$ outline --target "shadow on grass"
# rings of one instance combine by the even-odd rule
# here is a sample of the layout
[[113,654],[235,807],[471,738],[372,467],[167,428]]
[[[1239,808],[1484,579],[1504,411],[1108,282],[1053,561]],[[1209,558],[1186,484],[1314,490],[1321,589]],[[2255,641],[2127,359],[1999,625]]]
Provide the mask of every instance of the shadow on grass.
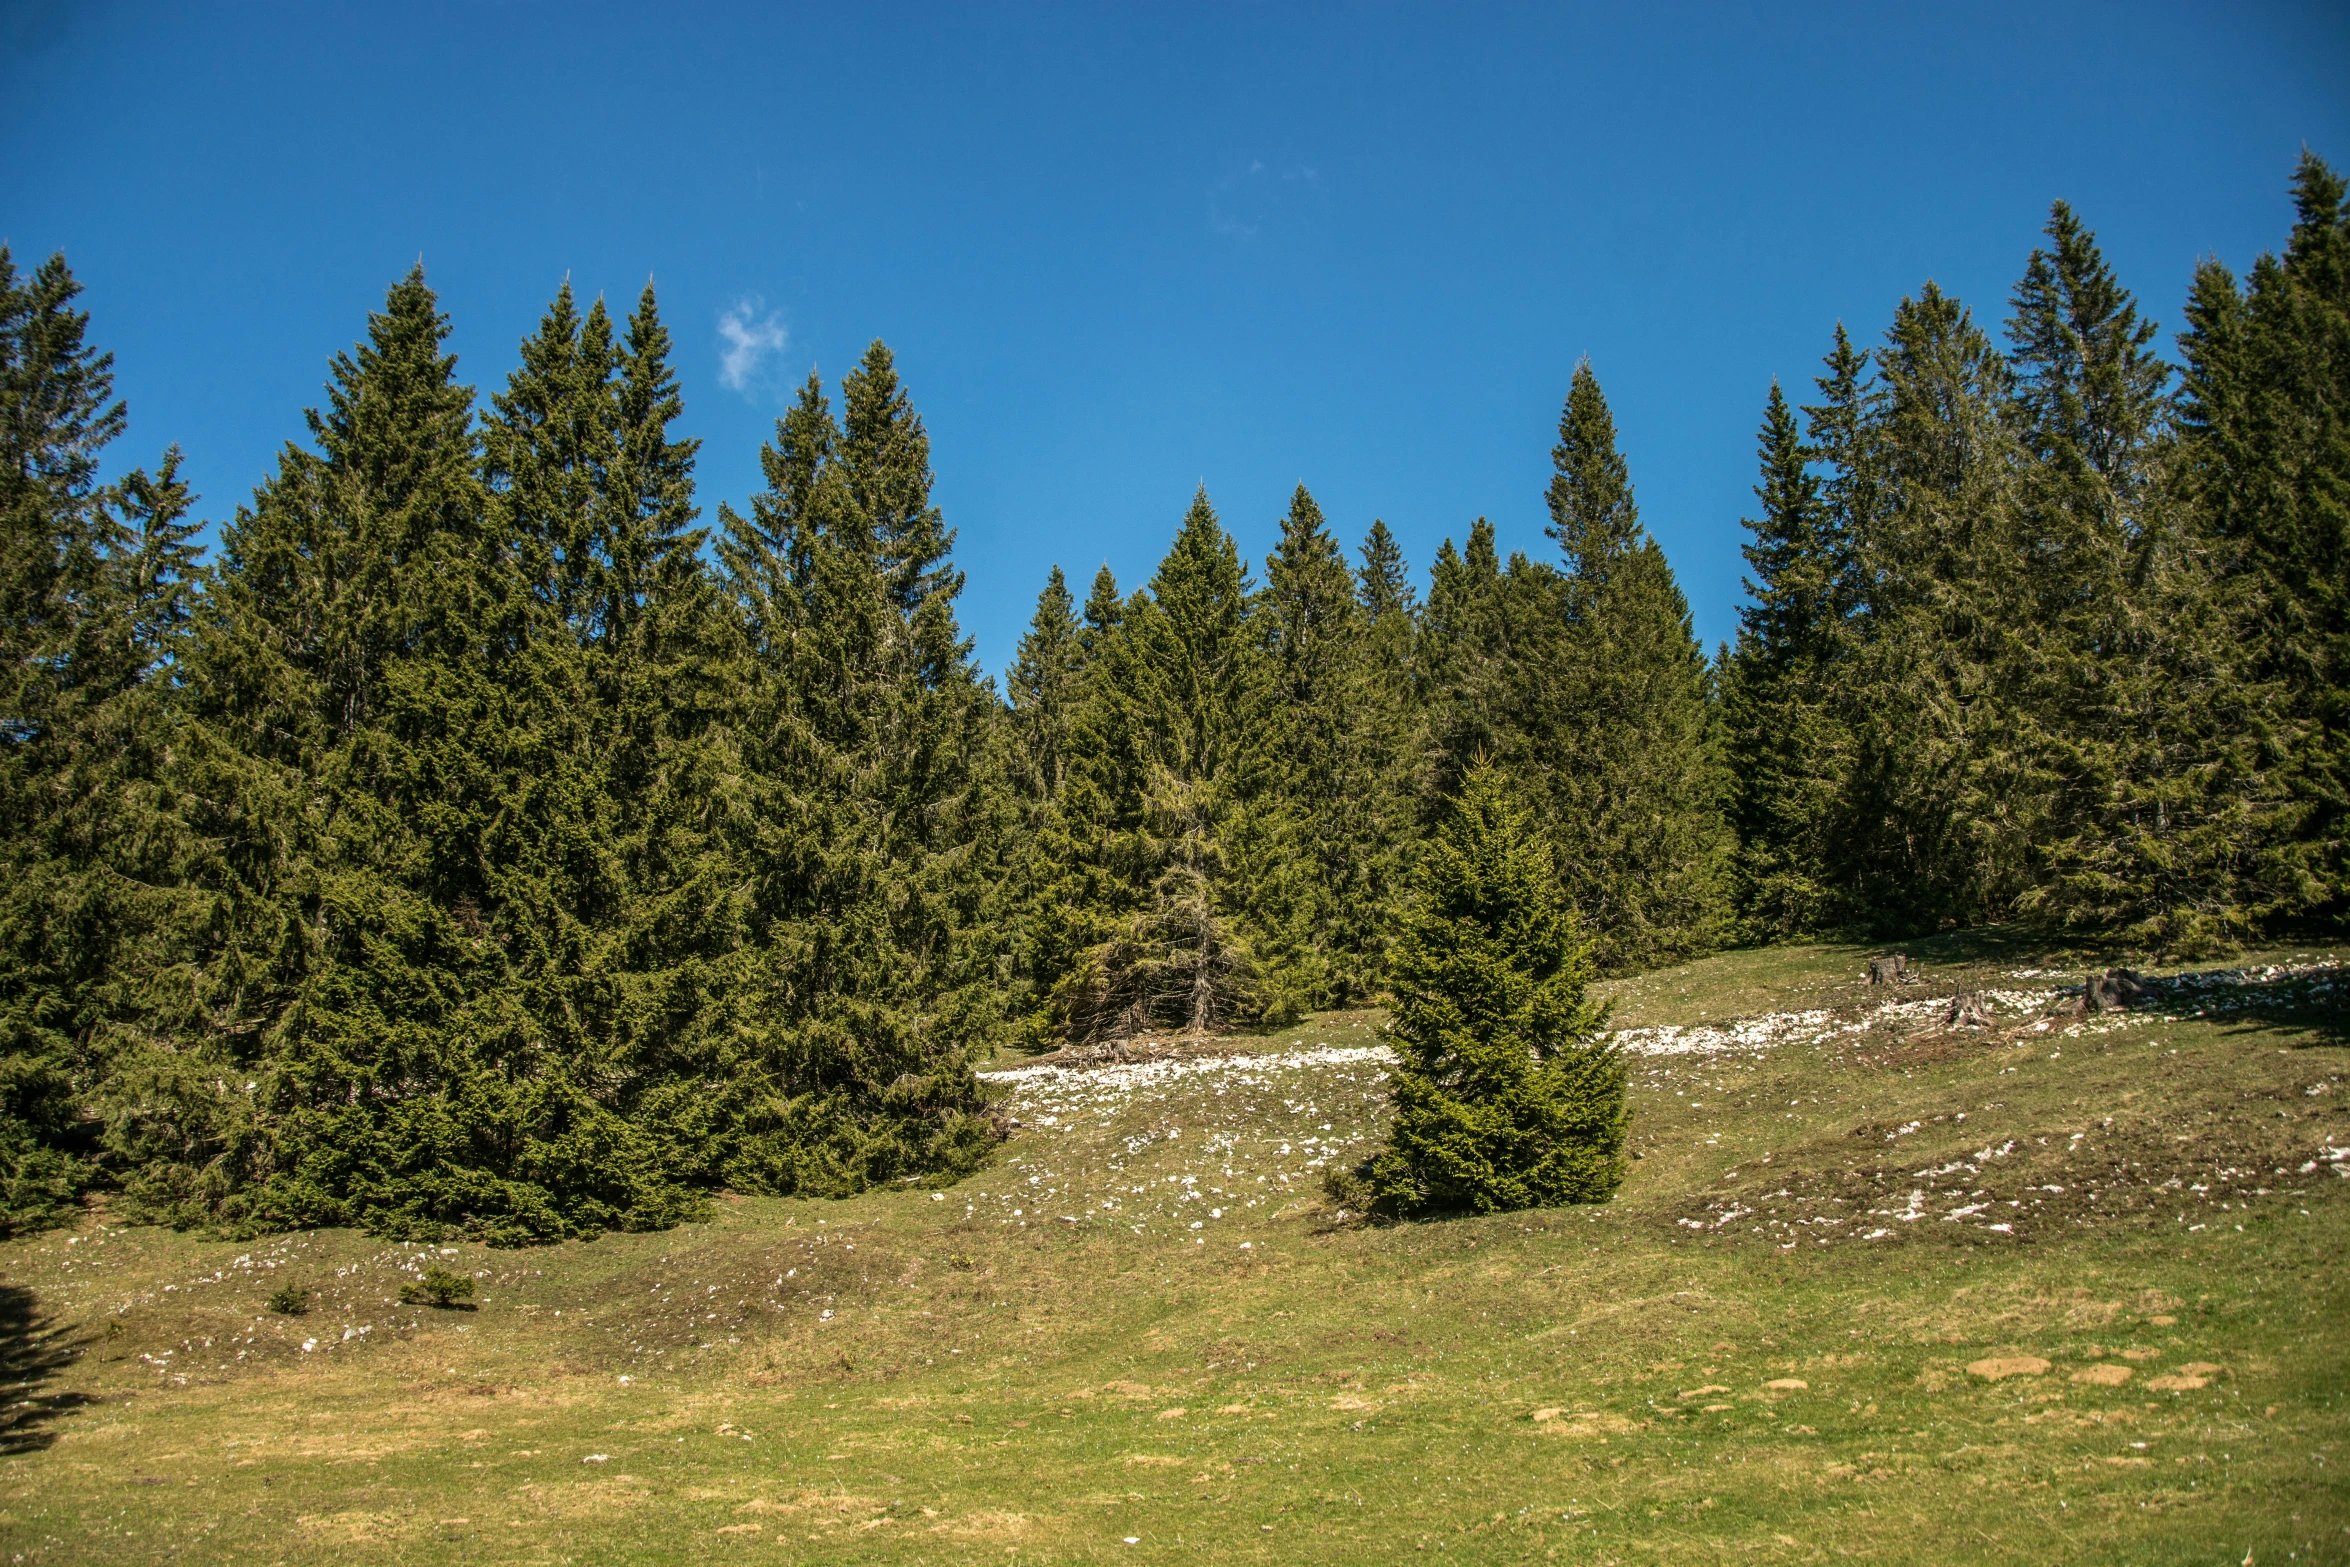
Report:
[[2166,977],[2157,991],[2158,1004],[2176,1015],[2199,1009],[2208,1020],[2232,1027],[2301,1036],[2289,1042],[2298,1048],[2341,1047],[2350,1044],[2350,970],[2338,969],[2303,974],[2269,973],[2256,968],[2206,970]]
[[0,1457],[47,1449],[56,1439],[55,1423],[66,1414],[95,1401],[86,1394],[47,1390],[76,1358],[80,1337],[59,1326],[41,1310],[34,1292],[16,1285],[0,1285]]
[[2018,924],[1953,930],[1901,940],[1889,940],[1855,950],[1906,953],[1913,962],[1937,965],[1990,965],[2023,962],[2050,969],[2145,966],[2148,960],[2143,952],[2083,936],[2058,934]]

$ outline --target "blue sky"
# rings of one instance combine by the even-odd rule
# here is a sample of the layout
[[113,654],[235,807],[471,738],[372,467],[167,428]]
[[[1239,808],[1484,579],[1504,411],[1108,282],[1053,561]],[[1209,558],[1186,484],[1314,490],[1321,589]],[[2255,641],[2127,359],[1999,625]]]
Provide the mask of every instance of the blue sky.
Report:
[[1708,641],[1734,634],[1755,428],[1770,378],[1805,381],[1839,318],[1873,341],[1902,295],[1932,277],[1996,321],[2054,197],[2073,202],[2167,334],[2198,256],[2244,267],[2288,228],[2287,178],[2303,144],[2350,165],[2350,9],[2330,4],[1813,6],[1006,6],[186,5],[0,0],[0,230],[22,262],[66,251],[133,414],[126,462],[181,442],[211,517],[246,498],[387,286],[420,253],[450,313],[465,378],[492,390],[561,280],[624,304],[653,276],[677,345],[707,512],[756,488],[758,443],[811,363],[834,379],[875,335],[891,343],[932,433],[942,502],[970,580],[962,612],[987,667],[1001,670],[1053,562],[1082,583],[1105,558],[1129,588],[1148,574],[1201,480],[1252,560],[1269,547],[1292,485],[1305,481],[1350,547],[1383,515],[1422,576],[1438,541],[1487,514],[1508,546],[1540,553],[1548,453],[1573,364],[1588,355],[1613,404],[1645,519],[1671,555]]

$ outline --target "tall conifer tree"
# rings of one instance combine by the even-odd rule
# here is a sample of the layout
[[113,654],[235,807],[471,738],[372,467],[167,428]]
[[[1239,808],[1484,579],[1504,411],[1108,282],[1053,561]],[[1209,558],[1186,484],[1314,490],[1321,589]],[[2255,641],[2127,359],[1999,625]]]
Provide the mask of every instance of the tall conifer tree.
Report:
[[[527,999],[545,967],[528,945],[546,908],[529,870],[509,865],[496,835],[511,801],[513,736],[531,731],[504,678],[529,585],[476,477],[472,398],[441,346],[448,327],[418,269],[393,289],[358,350],[335,360],[326,409],[310,417],[316,452],[287,447],[276,474],[226,533],[219,612],[197,647],[201,708],[216,731],[240,739],[253,756],[240,785],[253,813],[277,811],[298,778],[319,800],[274,860],[243,865],[234,894],[257,905],[251,940],[306,933],[250,975],[244,1004],[273,1020],[253,1100],[259,1116],[239,1146],[244,1166],[223,1189],[220,1162],[191,1183],[165,1171],[135,1195],[179,1213],[207,1211],[245,1222],[345,1222],[421,1234],[456,1229],[507,1240],[668,1221],[687,1208],[669,1153],[639,1133]],[[567,380],[578,331],[562,300],[537,344],[552,418],[595,403],[581,380]],[[559,539],[573,509],[554,497],[559,462],[536,461],[543,539]],[[545,558],[546,613],[568,614],[568,544]]]
[[112,397],[111,357],[91,345],[78,284],[60,256],[22,278],[0,246],[0,1213],[0,1233],[62,1219],[83,1190],[119,1172],[121,1150],[100,1136],[123,1080],[162,1055],[152,1044],[201,1029],[204,1018],[187,979],[213,917],[204,897],[187,886],[189,863],[203,852],[187,821],[174,757],[186,748],[170,688],[201,579],[176,447],[153,474],[137,469],[112,486],[98,482],[99,454],[122,433],[125,408]]
[[2264,667],[2280,688],[2288,719],[2280,783],[2290,804],[2277,821],[2265,875],[2277,914],[2335,927],[2350,915],[2350,182],[2306,150],[2294,178],[2296,220],[2282,257],[2263,257],[2252,272],[2245,313],[2248,430],[2240,437],[2255,481],[2237,512],[2237,532],[2260,581],[2265,616]]
[[1565,565],[1559,596],[1561,623],[1521,687],[1528,714],[1520,728],[1543,736],[1548,757],[1545,810],[1570,897],[1594,933],[1603,967],[1634,967],[1712,948],[1726,936],[1728,843],[1705,655],[1691,632],[1688,607],[1661,550],[1641,526],[1610,410],[1588,363],[1575,372],[1559,428],[1548,506]]
[[1007,681],[1007,695],[1021,752],[1020,760],[1024,786],[1033,799],[1051,800],[1059,794],[1067,767],[1070,732],[1084,668],[1084,651],[1074,604],[1060,566],[1052,567],[1028,630],[1019,642]]
[[1477,758],[1499,756],[1507,743],[1508,705],[1515,682],[1506,590],[1491,524],[1481,516],[1472,523],[1464,547],[1457,549],[1449,538],[1439,548],[1432,568],[1430,596],[1420,619],[1420,636],[1414,670],[1435,767],[1424,797],[1433,811],[1458,788]]
[[[1076,1039],[1097,1039],[1161,1028],[1200,1030],[1295,1005],[1292,974],[1261,969],[1252,905],[1279,824],[1251,818],[1262,768],[1264,674],[1251,620],[1252,594],[1239,554],[1201,489],[1145,593],[1127,602],[1118,628],[1098,646],[1078,742],[1083,758],[1086,851],[1098,868],[1089,903],[1099,912],[1099,938],[1061,986],[1058,1001],[1065,1030]],[[1263,856],[1252,864],[1235,857],[1240,850]]]
[[761,457],[768,485],[746,518],[723,507],[720,552],[744,631],[739,717],[746,800],[728,832],[728,850],[747,871],[747,894],[733,916],[758,942],[730,1022],[723,1177],[739,1189],[833,1192],[967,1162],[988,1145],[968,1061],[1004,1027],[1004,998],[976,926],[998,861],[983,793],[992,780],[990,718],[951,607],[962,580],[945,559],[950,539],[931,504],[928,440],[879,343],[849,380],[851,428],[845,436],[813,374]]
[[1842,916],[1825,877],[1837,824],[1846,743],[1834,709],[1835,664],[1845,649],[1849,568],[1791,409],[1774,381],[1758,438],[1760,516],[1745,523],[1754,538],[1743,550],[1752,571],[1737,646],[1725,669],[1726,729],[1740,847],[1739,897],[1750,929],[1771,936],[1828,928]]
[[2021,892],[2032,825],[2046,813],[2048,780],[2013,699],[2033,635],[2018,501],[2019,449],[2009,412],[2011,381],[2007,364],[1962,304],[1931,283],[1900,304],[1880,354],[1881,384],[1871,392],[1864,438],[1876,504],[1855,539],[1865,584],[1858,631],[1864,645],[1850,672],[1856,742],[1846,847],[1854,896],[1870,921],[1903,930],[1943,919],[1980,920]]
[[1001,923],[1018,994],[1014,1002],[1024,1043],[1042,1044],[1054,1026],[1048,1001],[1052,990],[1071,970],[1088,931],[1086,886],[1070,825],[1070,801],[1065,798],[1075,765],[1076,726],[1085,698],[1088,650],[1064,574],[1055,565],[1007,676],[1009,772],[1024,810],[1012,852],[1008,910]]
[[1367,997],[1375,986],[1398,903],[1413,805],[1408,792],[1408,589],[1392,538],[1374,524],[1368,594],[1362,596],[1316,504],[1301,484],[1283,520],[1280,543],[1266,558],[1267,583],[1257,614],[1267,658],[1267,766],[1256,790],[1280,795],[1258,814],[1282,825],[1276,851],[1286,863],[1265,880],[1282,889],[1282,903],[1260,897],[1256,904],[1263,925],[1291,930],[1309,1005],[1334,1006]]
[[2015,730],[2038,755],[2048,804],[2031,849],[2034,866],[2015,907],[2026,916],[2128,936],[2176,951],[2227,941],[2245,927],[2236,884],[2248,820],[2240,808],[2247,728],[2262,694],[2238,676],[2196,518],[2180,499],[2174,446],[2166,437],[2168,368],[2152,350],[2156,324],[2143,320],[2073,210],[2058,202],[2014,296],[2008,335],[2024,461],[2018,494],[2032,636],[2018,651],[2018,676],[2003,699],[2017,708]]

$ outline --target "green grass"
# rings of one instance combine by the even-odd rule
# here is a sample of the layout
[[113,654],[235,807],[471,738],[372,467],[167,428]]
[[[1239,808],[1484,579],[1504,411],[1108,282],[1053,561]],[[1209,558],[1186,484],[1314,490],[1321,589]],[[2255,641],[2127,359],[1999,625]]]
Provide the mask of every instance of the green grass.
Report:
[[[238,1244],[92,1221],[0,1247],[0,1322],[12,1390],[0,1426],[0,1547],[10,1561],[852,1562],[1521,1560],[2266,1563],[2350,1560],[2343,1345],[2350,1188],[2322,1150],[2350,1146],[2338,973],[2215,986],[2164,1015],[2074,1019],[2008,1005],[1992,1030],[1941,1031],[1937,996],[2059,984],[2017,972],[2079,959],[1981,935],[1913,945],[1923,978],[1887,1002],[1859,981],[1865,950],[1798,946],[1731,954],[1616,984],[1617,1024],[1642,1030],[1792,1011],[1826,1013],[1756,1048],[1636,1059],[1633,1176],[1610,1206],[1377,1229],[1335,1223],[1318,1177],[1379,1134],[1375,1015],[1333,1015],[1203,1064],[1027,1081],[1011,1108],[1024,1124],[988,1171],[944,1193],[905,1189],[842,1202],[726,1201],[711,1224],[525,1252],[411,1246],[329,1231]],[[471,1311],[397,1304],[428,1266],[476,1276]],[[1967,1367],[1997,1358],[2048,1364],[1992,1381]],[[311,1292],[301,1316],[265,1309],[288,1284]],[[2262,955],[2307,967],[2340,951]]]

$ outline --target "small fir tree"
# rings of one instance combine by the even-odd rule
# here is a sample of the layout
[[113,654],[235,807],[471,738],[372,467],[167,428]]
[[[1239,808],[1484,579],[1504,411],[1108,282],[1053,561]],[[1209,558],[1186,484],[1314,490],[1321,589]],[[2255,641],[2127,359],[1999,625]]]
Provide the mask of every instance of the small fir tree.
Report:
[[1393,959],[1393,1039],[1399,1054],[1391,1141],[1364,1170],[1374,1211],[1396,1216],[1445,1211],[1493,1212],[1606,1200],[1622,1180],[1627,1120],[1625,1071],[1618,1050],[1602,1036],[1605,1007],[1587,994],[1592,948],[1561,892],[1547,844],[1508,794],[1498,769],[1475,765],[1422,863],[1418,898]]

